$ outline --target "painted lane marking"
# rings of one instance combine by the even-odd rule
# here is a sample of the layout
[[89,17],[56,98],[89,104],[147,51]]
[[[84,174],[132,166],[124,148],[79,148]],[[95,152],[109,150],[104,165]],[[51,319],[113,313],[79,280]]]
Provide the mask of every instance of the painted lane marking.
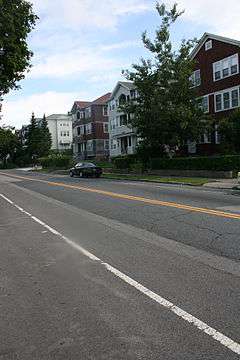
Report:
[[119,270],[111,265],[103,261],[99,258],[62,234],[38,218],[34,216],[3,195],[4,194],[0,194],[0,196],[13,206],[23,213],[28,216],[37,223],[41,225],[53,234],[59,237],[66,243],[76,250],[90,259],[90,260],[95,261],[106,268],[106,269],[117,277],[160,305],[165,308],[172,312],[180,318],[186,321],[194,326],[202,332],[208,335],[221,344],[233,352],[240,355],[240,344],[236,342],[222,333],[211,327],[206,323],[197,318],[192,315],[161,296],[152,291]]
[[121,199],[140,202],[152,205],[170,207],[188,211],[202,213],[219,217],[234,219],[240,220],[240,213],[233,213],[217,210],[198,207],[172,202],[163,201],[154,199],[137,196],[124,194],[122,193],[117,193],[99,189],[74,185],[58,182],[49,181],[41,179],[37,179],[26,177],[0,172],[0,174],[7,175],[15,178],[44,183],[53,186],[63,187],[71,189],[75,189],[86,192],[94,193],[111,197]]

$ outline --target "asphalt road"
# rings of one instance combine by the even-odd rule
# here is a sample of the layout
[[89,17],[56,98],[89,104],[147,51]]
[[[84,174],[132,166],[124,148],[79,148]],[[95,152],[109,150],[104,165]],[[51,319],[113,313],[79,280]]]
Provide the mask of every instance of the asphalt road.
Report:
[[118,181],[70,178],[18,171],[7,171],[0,174],[0,360],[91,359],[164,359],[208,359],[240,359],[240,262],[240,196],[229,191],[215,191],[198,188]]

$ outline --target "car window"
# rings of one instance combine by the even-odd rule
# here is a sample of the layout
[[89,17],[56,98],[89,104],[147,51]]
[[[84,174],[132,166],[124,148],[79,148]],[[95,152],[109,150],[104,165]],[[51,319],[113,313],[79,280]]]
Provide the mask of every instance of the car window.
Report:
[[84,165],[87,167],[95,167],[95,164],[91,163],[85,163]]
[[74,166],[77,167],[82,167],[83,164],[82,163],[78,163]]

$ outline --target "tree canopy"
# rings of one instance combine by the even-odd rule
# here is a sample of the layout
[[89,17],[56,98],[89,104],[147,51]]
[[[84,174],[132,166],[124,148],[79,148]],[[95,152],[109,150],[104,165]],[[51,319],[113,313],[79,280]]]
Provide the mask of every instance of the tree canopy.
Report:
[[133,64],[132,70],[127,70],[123,72],[126,78],[134,83],[138,92],[138,97],[137,101],[132,101],[124,106],[125,111],[135,116],[130,116],[130,122],[132,126],[136,127],[141,143],[142,148],[156,156],[163,152],[166,147],[175,148],[186,144],[187,140],[193,141],[198,139],[200,135],[204,130],[207,118],[202,110],[200,102],[202,100],[197,99],[196,92],[190,79],[194,69],[194,63],[190,55],[193,48],[196,44],[196,40],[183,40],[178,50],[174,50],[170,37],[170,28],[183,13],[177,9],[176,4],[168,11],[165,5],[157,3],[156,8],[161,20],[160,26],[156,31],[156,35],[153,41],[148,37],[146,32],[143,33],[142,38],[143,43],[146,48],[151,54],[151,58],[146,60],[142,58],[140,64]]
[[32,4],[25,0],[0,0],[0,97],[8,92],[12,89],[18,89],[19,87],[18,82],[24,78],[25,71],[29,70],[31,65],[30,60],[33,54],[28,48],[27,37],[34,27],[38,17],[33,13]]
[[6,164],[7,158],[9,155],[11,159],[14,155],[14,154],[19,147],[20,145],[19,141],[16,135],[12,133],[12,131],[8,129],[0,128],[0,160],[3,161],[4,165]]
[[221,143],[222,150],[229,153],[230,152],[240,153],[240,109],[236,109],[228,118],[224,118],[220,120],[219,124],[219,128],[218,130],[220,134],[221,138]]
[[39,157],[48,155],[51,148],[52,141],[51,139],[51,135],[48,128],[47,124],[47,120],[44,114],[42,121],[41,119],[40,123],[37,123],[34,113],[33,113],[31,118],[31,122],[27,141],[27,150],[31,157]]

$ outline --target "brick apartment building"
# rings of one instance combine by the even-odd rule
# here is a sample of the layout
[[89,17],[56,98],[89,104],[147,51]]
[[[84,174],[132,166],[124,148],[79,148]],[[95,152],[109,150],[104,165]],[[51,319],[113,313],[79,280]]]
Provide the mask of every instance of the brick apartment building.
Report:
[[229,116],[231,112],[240,106],[240,77],[239,68],[240,46],[240,41],[211,34],[205,33],[198,44],[192,52],[192,58],[196,60],[195,70],[192,76],[192,81],[197,90],[199,97],[202,97],[204,110],[212,116],[215,120],[215,131],[208,134],[204,134],[198,144],[189,144],[188,151],[191,153],[206,154],[212,154],[218,152],[220,141],[219,135],[217,131],[217,125],[220,118]]
[[103,159],[109,157],[109,140],[108,107],[107,103],[111,94],[108,93],[91,102],[81,101],[76,101],[73,105],[71,112],[73,119],[73,152],[76,160],[95,159]]

